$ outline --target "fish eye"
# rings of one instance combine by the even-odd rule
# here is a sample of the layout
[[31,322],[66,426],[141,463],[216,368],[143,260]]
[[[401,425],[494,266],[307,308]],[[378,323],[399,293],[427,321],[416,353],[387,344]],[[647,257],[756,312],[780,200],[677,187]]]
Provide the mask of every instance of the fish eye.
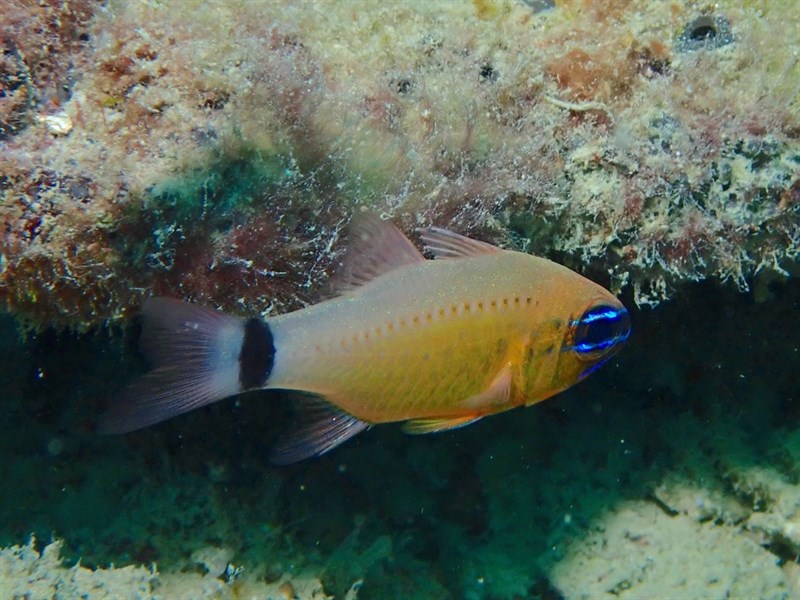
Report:
[[630,318],[626,309],[620,306],[616,307],[604,304],[600,304],[588,308],[579,319],[573,322],[573,331],[571,349],[575,351],[579,357],[588,360],[596,360],[609,354],[620,347],[628,339],[630,332]]

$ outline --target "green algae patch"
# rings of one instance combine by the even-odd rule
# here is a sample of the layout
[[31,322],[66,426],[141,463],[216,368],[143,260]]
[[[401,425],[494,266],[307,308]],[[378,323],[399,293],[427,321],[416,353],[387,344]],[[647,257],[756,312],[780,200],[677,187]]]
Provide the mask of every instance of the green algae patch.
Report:
[[200,221],[228,220],[232,215],[256,209],[260,203],[267,202],[270,195],[289,184],[295,174],[290,165],[290,160],[278,155],[265,155],[257,148],[247,147],[238,152],[221,154],[214,162],[181,173],[175,178],[158,183],[148,190],[142,199],[142,212],[163,215],[164,223],[188,229]]
[[185,168],[173,177],[154,184],[129,201],[120,229],[128,234],[120,238],[121,251],[141,267],[170,268],[182,243],[228,230],[236,223],[243,223],[260,209],[265,210],[269,205],[271,196],[290,184],[295,174],[288,159],[281,155],[266,153],[255,147],[244,146],[233,151],[215,151],[213,158],[204,164]]

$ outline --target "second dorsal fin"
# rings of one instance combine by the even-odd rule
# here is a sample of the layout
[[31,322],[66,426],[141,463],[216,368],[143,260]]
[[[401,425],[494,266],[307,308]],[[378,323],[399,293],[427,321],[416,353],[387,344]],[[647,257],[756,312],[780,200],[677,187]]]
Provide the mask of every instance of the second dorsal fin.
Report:
[[393,223],[381,219],[373,213],[362,213],[353,217],[350,228],[348,249],[344,259],[341,270],[334,279],[334,288],[338,291],[347,291],[355,289],[394,269],[424,261],[425,259],[412,243]]
[[466,237],[448,230],[436,227],[429,227],[418,230],[427,250],[433,254],[436,259],[446,258],[450,259],[499,254],[504,251],[493,245]]

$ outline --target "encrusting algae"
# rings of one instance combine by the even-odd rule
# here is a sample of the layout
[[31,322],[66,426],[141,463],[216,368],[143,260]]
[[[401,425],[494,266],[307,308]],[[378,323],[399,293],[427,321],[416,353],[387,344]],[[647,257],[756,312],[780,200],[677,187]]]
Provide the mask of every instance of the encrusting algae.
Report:
[[[187,10],[170,3],[70,3],[68,9],[12,3],[4,31],[7,49],[2,68],[8,90],[0,113],[3,239],[0,243],[0,302],[28,326],[84,329],[101,323],[127,321],[150,291],[238,310],[283,312],[314,302],[342,253],[339,234],[356,204],[393,217],[406,232],[418,226],[442,226],[510,247],[553,257],[573,268],[608,272],[614,292],[630,286],[638,304],[657,303],[686,280],[728,280],[745,290],[757,275],[784,277],[793,270],[800,240],[798,11],[782,10],[786,3],[586,2],[531,3],[503,1],[417,5],[207,2],[187,20]],[[40,47],[58,48],[63,58],[40,59]],[[38,28],[14,26],[35,18]]]

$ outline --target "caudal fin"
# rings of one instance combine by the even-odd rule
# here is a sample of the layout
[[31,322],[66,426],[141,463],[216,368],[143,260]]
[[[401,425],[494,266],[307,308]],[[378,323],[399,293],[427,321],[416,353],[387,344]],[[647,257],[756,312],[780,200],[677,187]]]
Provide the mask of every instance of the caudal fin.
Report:
[[155,368],[127,388],[114,400],[98,426],[100,433],[124,433],[151,425],[241,392],[239,357],[243,349],[246,321],[209,309],[169,298],[152,298],[146,301],[142,312],[144,319],[140,346]]

